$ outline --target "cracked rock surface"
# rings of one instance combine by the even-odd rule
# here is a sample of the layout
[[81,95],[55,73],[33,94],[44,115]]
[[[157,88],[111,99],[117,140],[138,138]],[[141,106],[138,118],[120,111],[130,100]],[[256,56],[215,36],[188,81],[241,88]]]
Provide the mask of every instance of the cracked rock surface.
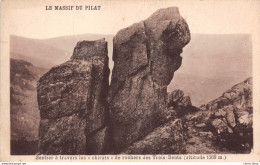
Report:
[[101,154],[103,153],[106,141],[106,121],[108,111],[107,109],[106,96],[108,92],[109,80],[108,78],[109,74],[107,50],[107,42],[103,39],[95,41],[84,41],[78,42],[74,50],[74,52],[70,60],[58,66],[54,67],[48,72],[42,76],[38,82],[37,89],[37,97],[41,118],[39,130],[40,153],[45,154]]
[[182,58],[180,55],[184,46],[190,41],[190,33],[187,24],[184,19],[180,16],[178,8],[172,6],[171,8],[161,9],[157,11],[147,19],[124,29],[120,30],[114,38],[113,56],[114,66],[112,74],[112,78],[108,100],[112,134],[115,153],[119,153],[125,148],[129,147],[139,140],[143,138],[157,127],[167,122],[165,115],[167,108],[167,87],[173,77],[175,71],[181,66]]

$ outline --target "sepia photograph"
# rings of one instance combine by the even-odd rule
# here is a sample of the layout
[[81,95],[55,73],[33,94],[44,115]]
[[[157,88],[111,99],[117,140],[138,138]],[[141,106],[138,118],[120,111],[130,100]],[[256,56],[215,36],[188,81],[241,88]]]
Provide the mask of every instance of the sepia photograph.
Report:
[[86,1],[58,0],[24,0],[20,1],[10,0],[2,0],[1,5],[1,117],[0,161],[80,161],[108,161],[115,160],[121,154],[120,161],[144,161],[149,160],[184,161],[188,160],[199,161],[260,161],[259,140],[259,87],[260,1],[202,1],[166,0],[138,1],[134,0],[120,1],[90,0]]

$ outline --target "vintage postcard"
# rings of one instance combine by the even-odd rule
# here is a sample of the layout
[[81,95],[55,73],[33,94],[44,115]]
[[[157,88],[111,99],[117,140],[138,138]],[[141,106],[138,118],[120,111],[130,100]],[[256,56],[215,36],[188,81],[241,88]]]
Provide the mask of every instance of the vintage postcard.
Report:
[[173,0],[142,0],[129,0],[123,1],[111,0],[1,0],[1,78],[0,161],[5,162],[26,161],[133,161],[225,161],[260,162],[260,156],[260,107],[259,103],[260,65],[260,1],[232,0],[225,1]]

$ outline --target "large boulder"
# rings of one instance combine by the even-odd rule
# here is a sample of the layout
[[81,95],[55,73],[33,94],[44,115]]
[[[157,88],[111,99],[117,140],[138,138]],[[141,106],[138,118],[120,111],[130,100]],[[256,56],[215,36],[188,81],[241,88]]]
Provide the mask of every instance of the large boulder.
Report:
[[190,34],[188,26],[185,20],[180,16],[178,8],[172,7],[158,10],[147,19],[124,29],[120,30],[114,38],[113,56],[114,66],[112,74],[112,78],[108,100],[110,117],[115,153],[119,153],[126,148],[138,140],[144,137],[154,129],[165,122],[165,112],[167,109],[167,87],[173,77],[175,71],[181,66],[182,58],[180,55],[184,46],[190,41]]
[[78,42],[74,50],[74,52],[70,60],[58,66],[54,67],[48,72],[42,76],[38,82],[37,91],[37,96],[41,119],[39,130],[40,153],[45,154],[102,154],[105,147],[106,132],[108,111],[107,107],[106,96],[108,92],[109,82],[109,74],[107,50],[107,42],[103,39],[95,41],[86,41]]
[[182,118],[186,115],[190,113],[193,113],[199,110],[200,109],[192,105],[192,103],[190,97],[184,94],[185,93],[181,90],[178,89],[170,92],[168,92],[167,103],[167,109],[168,109],[166,113],[167,119],[171,119]]

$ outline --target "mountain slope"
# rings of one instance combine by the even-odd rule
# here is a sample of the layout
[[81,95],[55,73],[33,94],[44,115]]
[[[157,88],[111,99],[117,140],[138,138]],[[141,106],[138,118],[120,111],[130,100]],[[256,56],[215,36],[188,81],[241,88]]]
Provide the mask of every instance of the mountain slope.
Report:
[[30,63],[23,60],[10,59],[11,68],[10,73],[11,82],[10,87],[10,101],[11,105],[10,109],[11,115],[11,133],[12,151],[11,149],[12,154],[17,154],[34,153],[37,148],[38,132],[39,121],[40,119],[37,101],[36,87],[37,81],[42,74],[47,71],[46,69],[40,68],[34,66]]
[[173,79],[171,83],[168,87],[169,91],[179,89],[185,91],[191,98],[193,105],[198,106],[206,103],[222,94],[225,90],[229,89],[232,85],[242,81],[248,77],[252,77],[252,40],[251,35],[245,34],[192,34],[190,43],[183,49],[182,55],[183,59],[180,69],[176,71]]

